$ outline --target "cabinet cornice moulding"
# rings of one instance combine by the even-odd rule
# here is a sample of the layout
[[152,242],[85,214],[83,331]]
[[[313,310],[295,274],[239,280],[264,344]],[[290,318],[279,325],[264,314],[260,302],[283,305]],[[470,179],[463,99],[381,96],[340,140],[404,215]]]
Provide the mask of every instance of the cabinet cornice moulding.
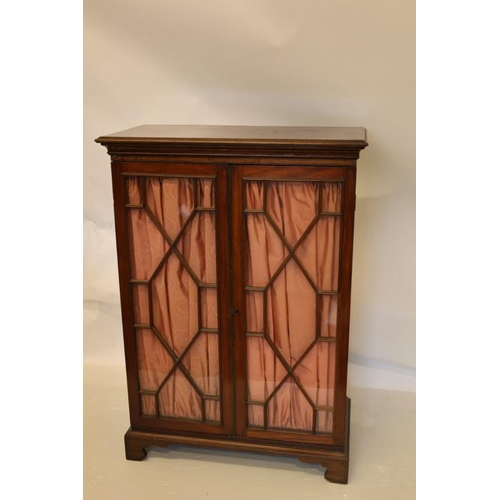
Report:
[[146,156],[178,155],[207,156],[214,156],[222,158],[243,157],[288,157],[311,158],[315,157],[332,158],[358,159],[360,151],[367,146],[365,129],[361,127],[263,127],[207,126],[145,125],[120,132],[99,137],[96,141],[106,147],[110,155],[127,156],[139,155]]

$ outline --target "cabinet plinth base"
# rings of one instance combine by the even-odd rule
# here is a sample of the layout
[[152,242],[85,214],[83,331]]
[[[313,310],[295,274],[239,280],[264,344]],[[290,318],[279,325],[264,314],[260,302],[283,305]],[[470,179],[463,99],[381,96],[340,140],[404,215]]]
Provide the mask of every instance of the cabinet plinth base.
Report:
[[347,484],[349,464],[349,438],[350,416],[350,399],[347,397],[346,419],[346,445],[344,450],[339,450],[335,448],[322,447],[308,448],[303,445],[295,445],[280,443],[275,441],[267,443],[243,440],[236,437],[193,436],[163,433],[154,433],[134,430],[130,428],[125,435],[125,447],[127,460],[142,461],[147,456],[147,448],[152,446],[165,447],[172,445],[182,445],[217,448],[238,451],[242,451],[294,457],[305,463],[319,464],[326,468],[325,477],[329,482]]

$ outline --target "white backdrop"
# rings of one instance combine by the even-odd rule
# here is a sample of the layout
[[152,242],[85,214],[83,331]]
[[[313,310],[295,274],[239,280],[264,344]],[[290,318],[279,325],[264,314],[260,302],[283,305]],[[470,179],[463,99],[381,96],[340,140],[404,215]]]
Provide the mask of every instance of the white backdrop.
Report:
[[122,365],[123,361],[109,161],[105,148],[93,142],[96,137],[141,124],[157,123],[174,124],[353,126],[367,127],[369,147],[362,152],[358,165],[358,190],[355,235],[349,379],[351,385],[415,391],[415,8],[414,1],[372,0],[215,0],[211,1],[173,0],[85,0],[84,9],[84,362]]

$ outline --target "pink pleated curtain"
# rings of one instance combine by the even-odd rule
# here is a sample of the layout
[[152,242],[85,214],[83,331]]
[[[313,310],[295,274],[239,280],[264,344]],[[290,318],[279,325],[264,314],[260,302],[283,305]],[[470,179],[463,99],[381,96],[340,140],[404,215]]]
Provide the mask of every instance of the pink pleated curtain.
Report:
[[[206,421],[220,422],[219,382],[219,352],[217,306],[216,271],[215,212],[207,210],[193,212],[197,206],[204,208],[214,207],[214,187],[211,179],[200,180],[180,178],[147,178],[140,180],[131,176],[127,184],[128,204],[143,205],[148,209],[129,209],[129,226],[131,263],[131,276],[133,280],[151,280],[151,298],[146,284],[133,285],[134,319],[136,324],[151,326],[149,299],[152,306],[154,330],[138,328],[136,332],[140,389],[152,393],[141,395],[143,415],[157,415],[154,392],[158,393],[159,415],[201,420],[204,409]],[[158,227],[158,223],[173,242],[182,231],[176,246],[178,253],[172,252],[165,261],[164,257],[171,247]],[[170,374],[175,362],[184,352],[181,364]],[[173,352],[173,357],[159,339],[158,334]],[[198,287],[189,270],[203,286]],[[204,401],[199,393],[210,397]]]
[[[340,218],[332,214],[340,213],[342,188],[337,183],[289,182],[246,182],[247,235],[248,249],[246,288],[251,287],[246,296],[248,398],[249,424],[255,427],[264,427],[267,400],[268,427],[293,430],[313,431],[313,406],[317,407],[316,432],[331,433],[333,426],[333,409],[335,366],[335,343],[331,341],[336,335],[337,300],[335,294],[318,292],[332,292],[338,290],[339,268]],[[281,263],[291,254],[280,237],[278,231],[292,249],[296,258],[290,258],[283,268]],[[290,377],[281,383],[287,374],[285,364],[290,367],[302,388]],[[266,332],[279,354],[275,353],[269,342],[261,335]],[[281,267],[282,269],[271,284],[271,279]],[[319,210],[324,213],[313,223]],[[268,217],[258,211],[265,209]],[[264,312],[264,301],[268,308]]]
[[[246,287],[253,287],[246,294],[246,317],[247,335],[248,419],[250,427],[263,427],[266,419],[268,427],[309,432],[313,430],[313,406],[318,407],[315,432],[332,433],[333,413],[337,300],[334,291],[338,290],[340,222],[341,190],[339,183],[254,181],[245,183],[246,208],[251,212],[246,215],[247,249]],[[160,178],[143,178],[129,177],[126,186],[127,194],[132,286],[142,410],[143,414],[201,420],[204,412],[207,421],[220,422],[219,340],[218,336],[215,211],[195,208],[214,208],[214,187],[212,179]],[[301,387],[287,375],[286,365],[291,368]],[[294,250],[294,256],[281,266],[290,253],[281,238]],[[176,252],[172,251],[167,240],[175,241]],[[175,360],[183,355],[181,362],[174,370]],[[264,333],[279,353],[273,350]],[[203,285],[198,286],[191,273]],[[267,420],[264,415],[267,400]],[[263,212],[264,208],[272,224]]]

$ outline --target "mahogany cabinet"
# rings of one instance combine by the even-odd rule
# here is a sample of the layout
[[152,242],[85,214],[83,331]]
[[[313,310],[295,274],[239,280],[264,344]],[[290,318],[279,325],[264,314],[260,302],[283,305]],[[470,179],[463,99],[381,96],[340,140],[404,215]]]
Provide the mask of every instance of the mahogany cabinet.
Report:
[[348,482],[350,400],[346,395],[356,164],[360,151],[367,146],[364,128],[165,126],[149,124],[95,139],[108,148],[111,159],[122,315],[131,426],[124,438],[127,459],[143,460],[148,446],[194,445],[290,456],[326,467],[325,478],[332,482]]

